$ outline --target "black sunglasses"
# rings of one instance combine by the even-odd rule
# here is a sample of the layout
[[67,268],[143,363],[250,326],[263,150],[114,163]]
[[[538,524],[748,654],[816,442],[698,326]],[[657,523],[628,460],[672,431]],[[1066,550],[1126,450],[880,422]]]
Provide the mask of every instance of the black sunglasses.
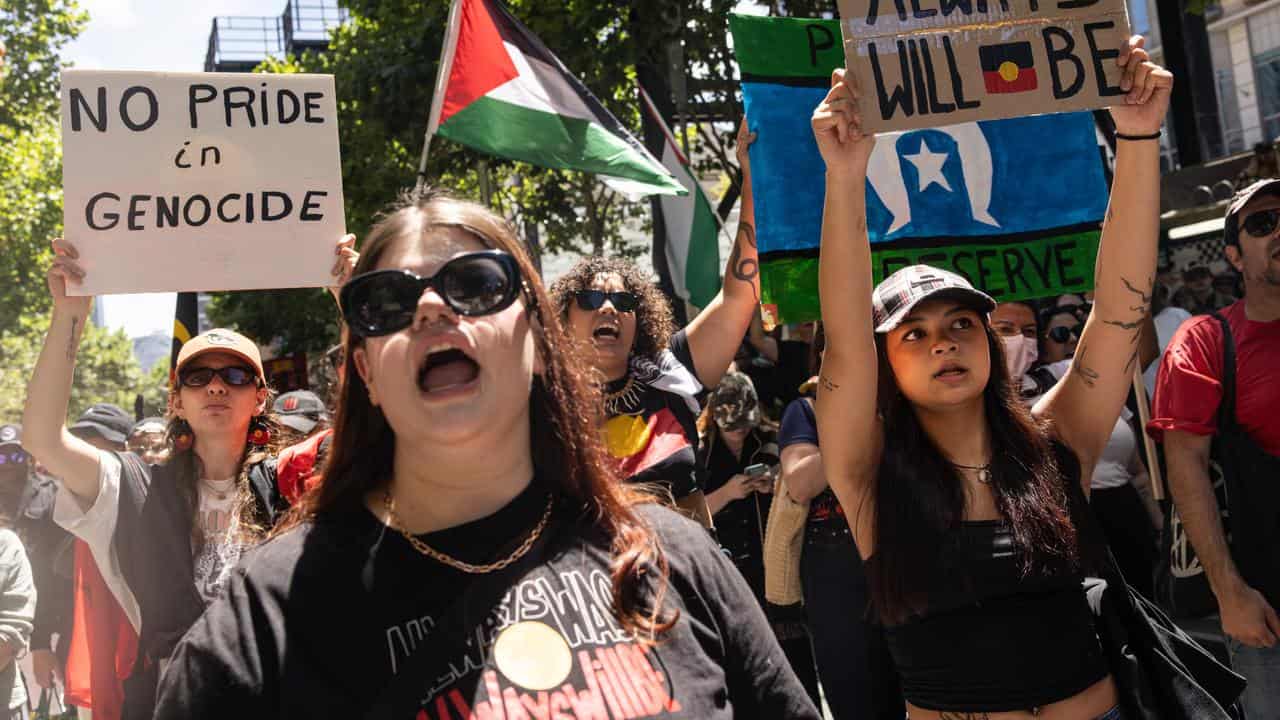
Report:
[[1059,326],[1050,329],[1047,333],[1048,338],[1060,344],[1064,344],[1068,342],[1072,336],[1079,338],[1083,331],[1084,325],[1080,324],[1073,327]]
[[1266,237],[1273,233],[1280,222],[1280,208],[1272,208],[1251,213],[1241,222],[1241,227],[1251,236],[1259,238]]
[[595,311],[602,307],[607,299],[618,312],[629,313],[634,312],[638,305],[638,297],[633,293],[624,291],[616,292],[607,292],[596,290],[577,290],[574,295],[577,304],[583,311]]
[[492,250],[461,255],[446,262],[433,277],[424,278],[408,271],[392,269],[369,272],[353,278],[341,289],[340,300],[343,315],[351,332],[364,337],[376,337],[396,332],[411,325],[421,296],[429,287],[433,287],[449,307],[459,315],[475,317],[500,312],[514,302],[521,288],[521,275],[514,257],[504,252]]
[[184,370],[180,375],[180,382],[182,386],[190,388],[198,388],[207,386],[212,382],[215,375],[221,378],[223,382],[229,386],[242,387],[255,383],[258,379],[255,371],[245,366],[230,366],[216,369],[205,367],[201,367]]

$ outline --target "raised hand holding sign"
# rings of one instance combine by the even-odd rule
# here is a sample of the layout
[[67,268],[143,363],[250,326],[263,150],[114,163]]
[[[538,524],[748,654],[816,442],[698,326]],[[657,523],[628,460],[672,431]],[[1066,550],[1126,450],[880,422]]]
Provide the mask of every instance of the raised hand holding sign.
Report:
[[1052,0],[955,2],[936,0],[838,0],[847,65],[864,91],[859,104],[868,132],[925,128],[981,120],[1097,108],[1111,105],[1128,91],[1121,86],[1121,71],[1115,61],[1129,31],[1124,0]]
[[116,72],[67,70],[63,73],[62,108],[65,234],[76,246],[84,281],[67,287],[70,294],[195,290],[225,290],[327,286],[333,262],[332,239],[345,233],[333,76],[295,75]]

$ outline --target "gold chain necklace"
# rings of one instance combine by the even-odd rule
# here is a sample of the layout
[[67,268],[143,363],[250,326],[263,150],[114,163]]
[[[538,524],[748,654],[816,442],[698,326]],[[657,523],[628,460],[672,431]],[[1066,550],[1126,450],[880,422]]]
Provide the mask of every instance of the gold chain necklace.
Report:
[[548,523],[554,507],[554,496],[549,494],[546,507],[540,519],[523,542],[507,557],[489,564],[477,565],[462,561],[434,549],[403,528],[394,508],[394,501],[389,487],[384,493],[384,506],[388,516],[388,525],[402,535],[416,551],[437,561],[469,574],[484,574],[505,568],[525,555],[540,536]]
[[622,414],[623,408],[634,405],[638,398],[638,394],[634,378],[629,374],[623,387],[616,391],[605,394],[604,401],[606,416],[611,417]]

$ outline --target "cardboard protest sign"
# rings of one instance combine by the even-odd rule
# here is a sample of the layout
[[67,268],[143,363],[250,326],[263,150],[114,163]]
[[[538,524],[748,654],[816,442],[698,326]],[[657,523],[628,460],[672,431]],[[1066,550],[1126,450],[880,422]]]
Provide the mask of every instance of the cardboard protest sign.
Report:
[[847,64],[861,94],[859,105],[864,126],[874,132],[924,128],[967,122],[1106,107],[1124,94],[1120,89],[1121,70],[1115,62],[1130,33],[1124,0],[838,0]]
[[[882,134],[870,161],[867,188],[867,220],[875,281],[908,264],[925,263],[957,272],[1001,302],[1092,290],[1100,224],[1106,208],[1107,190],[1092,115],[1085,112],[968,123]],[[839,21],[732,16],[730,21],[741,77],[748,125],[758,135],[750,150],[763,300],[778,322],[799,322],[819,317],[818,267],[825,171],[810,125],[811,113],[828,91],[832,69],[843,65]]]
[[65,237],[78,248],[86,282],[70,291],[85,295],[184,290],[200,291],[324,286],[330,282],[336,243],[345,230],[333,76],[211,73],[169,73],[69,70],[62,72],[62,122]]

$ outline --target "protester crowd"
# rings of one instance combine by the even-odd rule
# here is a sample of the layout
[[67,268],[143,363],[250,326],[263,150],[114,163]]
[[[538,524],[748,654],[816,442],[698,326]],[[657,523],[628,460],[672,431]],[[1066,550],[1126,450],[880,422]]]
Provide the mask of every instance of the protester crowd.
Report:
[[[1280,354],[1280,179],[1264,178],[1239,192],[1225,215],[1225,253],[1237,276],[1192,267],[1179,277],[1158,255],[1159,131],[1173,82],[1134,39],[1119,53],[1127,94],[1111,112],[1118,131],[1115,174],[1093,293],[1000,304],[960,276],[918,264],[873,284],[863,196],[874,136],[862,132],[851,87],[839,72],[811,123],[827,169],[821,263],[822,321],[773,329],[762,323],[746,123],[737,141],[744,178],[741,221],[719,295],[679,329],[667,299],[641,270],[625,261],[588,257],[548,288],[509,224],[487,208],[428,190],[394,203],[356,250],[351,236],[336,243],[333,289],[344,324],[333,402],[303,390],[274,396],[255,341],[223,328],[192,337],[176,357],[166,417],[137,418],[112,405],[95,405],[65,426],[75,357],[91,300],[66,292],[85,277],[73,239],[54,241],[49,337],[32,375],[23,423],[0,428],[0,692],[9,689],[11,716],[56,698],[82,717],[747,717],[859,719],[1280,717],[1280,427],[1274,418],[1280,385],[1270,381]],[[1156,608],[1167,601],[1173,524],[1185,529],[1216,601],[1231,674]],[[31,688],[15,670],[29,652]]]

